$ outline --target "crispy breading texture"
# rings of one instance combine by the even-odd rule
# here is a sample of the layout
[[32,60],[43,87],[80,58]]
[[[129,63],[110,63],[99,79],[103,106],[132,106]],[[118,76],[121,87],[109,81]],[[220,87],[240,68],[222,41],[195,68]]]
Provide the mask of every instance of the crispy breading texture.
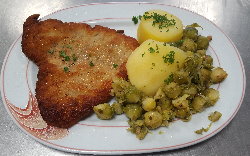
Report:
[[126,68],[125,65],[128,57],[139,45],[136,39],[127,36],[112,29],[96,25],[93,29],[90,25],[82,23],[65,23],[59,20],[54,19],[50,19],[43,21],[38,20],[40,15],[36,14],[27,18],[23,26],[22,47],[23,53],[39,67],[38,80],[36,84],[36,96],[41,115],[46,122],[50,125],[64,128],[68,128],[90,115],[93,111],[93,106],[102,103],[107,102],[112,98],[110,94],[112,79],[115,77],[127,78]]

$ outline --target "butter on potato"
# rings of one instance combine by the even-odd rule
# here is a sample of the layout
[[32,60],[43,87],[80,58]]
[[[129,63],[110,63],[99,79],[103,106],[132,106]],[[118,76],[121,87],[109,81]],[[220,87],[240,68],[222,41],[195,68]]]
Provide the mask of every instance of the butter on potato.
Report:
[[187,57],[187,53],[183,52],[182,50],[172,46],[163,42],[156,41],[152,40],[147,40],[140,45],[129,57],[126,66],[129,80],[136,88],[144,92],[147,96],[154,96],[158,88],[164,84],[164,80],[166,80],[171,73],[176,71],[180,67],[182,67],[185,59]]
[[182,21],[177,17],[167,12],[160,10],[152,10],[144,13],[144,14],[141,18],[140,24],[139,24],[137,32],[137,38],[140,44],[146,40],[151,39],[158,41],[167,42],[172,42],[177,41],[181,39],[183,34],[183,28]]

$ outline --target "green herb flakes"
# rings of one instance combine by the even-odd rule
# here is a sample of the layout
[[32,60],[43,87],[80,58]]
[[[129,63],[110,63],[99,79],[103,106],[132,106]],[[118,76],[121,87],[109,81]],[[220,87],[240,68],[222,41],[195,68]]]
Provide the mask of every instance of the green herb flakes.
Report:
[[117,64],[113,64],[113,67],[116,68],[119,66]]
[[149,19],[153,19],[152,27],[153,25],[154,27],[157,23],[159,29],[168,28],[166,27],[172,26],[176,24],[176,21],[173,19],[169,19],[166,17],[166,13],[165,15],[161,15],[157,13],[153,12],[150,16],[149,13],[144,12],[146,13],[142,16],[144,19],[145,20]]
[[65,51],[61,51],[59,52],[61,57],[66,57],[66,52]]
[[69,56],[65,56],[64,59],[66,61],[70,61],[70,57]]
[[174,51],[170,51],[169,53],[162,57],[164,61],[164,63],[170,63],[170,64],[174,63],[175,57],[174,59],[175,53]]
[[185,40],[181,40],[174,42],[170,43],[170,46],[178,47],[182,46],[182,45],[184,41]]
[[64,71],[66,72],[69,72],[69,67],[64,67]]
[[154,53],[155,51],[155,49],[151,47],[147,50],[151,53]]
[[92,68],[94,65],[95,64],[91,61],[90,60],[89,64]]
[[174,78],[172,77],[174,76],[172,72],[168,77],[168,78],[163,81],[167,84],[168,84],[172,82],[173,82]]
[[133,15],[132,20],[134,23],[135,24],[139,23],[138,22],[138,17],[134,16]]

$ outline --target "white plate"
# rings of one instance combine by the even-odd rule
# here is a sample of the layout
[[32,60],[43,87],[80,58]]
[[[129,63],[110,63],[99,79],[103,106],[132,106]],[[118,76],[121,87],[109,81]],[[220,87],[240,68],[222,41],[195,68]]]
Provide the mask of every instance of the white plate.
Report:
[[[93,4],[76,6],[60,10],[41,19],[53,18],[68,22],[86,22],[92,25],[98,24],[119,30],[125,30],[125,34],[136,37],[136,31],[137,27],[131,20],[132,16],[140,15],[144,12],[151,9],[160,9],[165,10],[177,16],[182,20],[184,25],[190,24],[195,22],[200,24],[204,28],[200,31],[202,35],[212,35],[213,37],[208,52],[214,59],[215,66],[221,66],[226,70],[229,76],[224,82],[213,87],[218,88],[220,94],[220,98],[216,105],[199,114],[193,115],[191,122],[176,121],[167,128],[160,128],[154,131],[143,140],[138,140],[134,135],[127,131],[127,120],[124,115],[118,116],[114,119],[110,121],[105,121],[99,120],[93,115],[67,130],[54,128],[46,125],[39,114],[36,101],[34,97],[35,82],[36,82],[37,67],[25,57],[21,50],[21,36],[13,43],[6,56],[2,67],[1,78],[1,91],[4,104],[8,112],[17,125],[26,133],[38,141],[50,147],[65,151],[82,153],[103,154],[115,154],[138,153],[162,151],[180,148],[201,142],[211,137],[223,129],[233,118],[240,107],[245,93],[245,73],[243,64],[240,55],[232,41],[215,24],[203,17],[190,11],[180,8],[163,4],[141,3],[101,3],[97,4]],[[209,123],[207,116],[215,110],[220,111],[223,115],[219,121],[213,124],[210,130],[202,135],[195,134],[194,131],[202,127],[206,127]],[[160,131],[165,133],[159,135]]]

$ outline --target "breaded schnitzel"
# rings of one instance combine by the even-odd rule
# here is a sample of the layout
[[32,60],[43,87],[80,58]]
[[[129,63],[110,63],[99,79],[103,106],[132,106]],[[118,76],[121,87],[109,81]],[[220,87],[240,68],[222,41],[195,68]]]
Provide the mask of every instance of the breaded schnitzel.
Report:
[[38,75],[38,80],[36,84],[36,96],[41,115],[46,122],[51,125],[63,128],[68,128],[75,124],[79,121],[88,116],[93,112],[93,106],[102,103],[107,102],[112,98],[110,94],[112,79],[117,76],[123,78],[127,77],[126,69],[125,65],[128,57],[134,49],[139,46],[137,40],[120,33],[115,30],[100,26],[91,27],[90,25],[82,23],[64,23],[60,20],[50,19],[43,21],[38,21],[39,15],[35,14],[27,18],[23,26],[22,47],[23,53],[38,66],[39,70]]

